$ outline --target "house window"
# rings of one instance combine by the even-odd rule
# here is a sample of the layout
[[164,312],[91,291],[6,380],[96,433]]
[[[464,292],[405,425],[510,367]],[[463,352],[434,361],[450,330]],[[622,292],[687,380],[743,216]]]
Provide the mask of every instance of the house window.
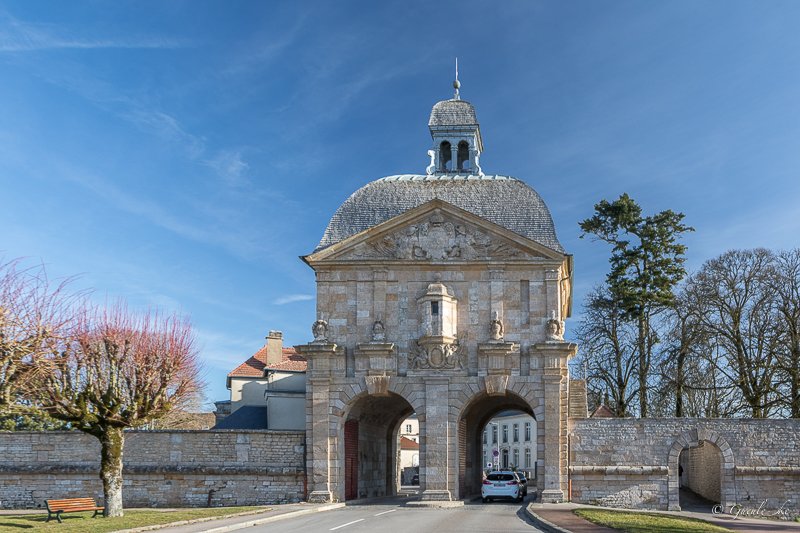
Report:
[[484,445],[487,444],[487,430],[484,430],[483,435],[483,443]]
[[526,421],[525,426],[525,441],[530,441],[531,439],[531,423]]
[[513,423],[513,441],[515,442],[519,442],[519,424],[515,423],[514,425]]
[[498,432],[497,426],[492,426],[492,444],[497,444],[498,440],[498,435],[497,430]]
[[487,452],[485,451],[483,451],[483,464],[484,466],[488,464],[487,457]]
[[408,424],[407,426],[406,424],[406,433],[410,434],[412,431],[412,425]]
[[438,315],[439,313],[439,303],[437,302],[431,302],[431,311],[432,315]]
[[508,469],[509,467],[509,455],[508,450],[503,450],[502,453],[502,468],[504,469]]
[[506,443],[508,443],[508,427],[507,425],[503,425],[502,434],[503,438],[502,442],[505,444]]
[[513,465],[516,467],[520,466],[519,465],[519,451],[518,449],[514,449],[513,454]]
[[530,448],[526,448],[525,451],[525,468],[531,468],[531,452]]

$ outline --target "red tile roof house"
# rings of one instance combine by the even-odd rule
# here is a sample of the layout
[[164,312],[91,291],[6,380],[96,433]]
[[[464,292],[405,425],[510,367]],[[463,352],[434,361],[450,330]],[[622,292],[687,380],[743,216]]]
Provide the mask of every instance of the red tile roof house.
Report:
[[306,406],[305,397],[307,360],[292,348],[282,348],[282,332],[271,330],[265,346],[227,375],[227,387],[231,392],[231,400],[216,402],[217,423],[214,429],[279,429],[304,430],[306,426]]

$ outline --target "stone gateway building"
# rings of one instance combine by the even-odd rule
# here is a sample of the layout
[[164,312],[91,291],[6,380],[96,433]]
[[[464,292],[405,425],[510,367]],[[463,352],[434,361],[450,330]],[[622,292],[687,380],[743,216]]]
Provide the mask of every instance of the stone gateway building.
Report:
[[[524,182],[510,177],[484,174],[478,164],[483,145],[474,107],[457,97],[434,105],[429,122],[433,145],[426,174],[391,176],[364,185],[337,209],[316,250],[302,259],[317,273],[317,319],[312,328],[314,340],[294,348],[307,359],[305,400],[294,385],[275,388],[273,370],[286,370],[282,347],[282,335],[273,331],[266,347],[232,375],[243,378],[232,399],[248,404],[254,389],[261,409],[291,410],[305,405],[305,429],[215,429],[208,431],[126,431],[124,505],[133,506],[259,505],[299,501],[339,501],[395,494],[400,486],[401,424],[414,412],[418,419],[421,499],[434,502],[464,499],[481,493],[484,427],[499,413],[516,410],[536,419],[523,440],[533,462],[531,485],[545,502],[570,501],[631,508],[680,510],[682,486],[725,506],[762,509],[777,517],[800,516],[800,420],[588,418],[585,381],[570,379],[567,365],[578,346],[564,341],[564,320],[570,316],[573,278],[572,259],[559,243],[549,211],[538,194]],[[0,504],[13,508],[42,507],[46,498],[73,498],[101,494],[98,441],[79,432],[4,432],[0,432]]]
[[519,410],[537,419],[537,485],[545,501],[563,501],[567,488],[567,432],[571,393],[580,415],[586,417],[585,385],[569,379],[567,364],[577,347],[563,340],[564,321],[571,313],[572,259],[559,243],[550,213],[540,196],[524,182],[508,176],[484,174],[478,163],[483,141],[473,105],[456,97],[434,105],[428,125],[434,142],[427,174],[387,176],[361,187],[337,209],[314,252],[302,258],[316,272],[318,320],[313,325],[314,341],[295,348],[308,359],[307,410],[307,446],[310,501],[337,501],[394,494],[399,487],[398,427],[414,411],[419,417],[421,498],[425,500],[453,500],[480,493],[483,427],[494,415],[507,410]]

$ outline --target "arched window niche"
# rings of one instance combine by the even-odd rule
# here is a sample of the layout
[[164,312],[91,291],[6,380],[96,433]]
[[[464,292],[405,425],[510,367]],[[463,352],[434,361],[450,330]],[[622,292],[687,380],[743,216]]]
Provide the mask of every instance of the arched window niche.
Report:
[[447,141],[443,141],[440,145],[440,150],[439,161],[441,170],[444,171],[450,170],[452,166],[452,158],[451,143]]
[[462,141],[458,143],[457,162],[457,171],[470,171],[470,150],[469,145],[466,141]]

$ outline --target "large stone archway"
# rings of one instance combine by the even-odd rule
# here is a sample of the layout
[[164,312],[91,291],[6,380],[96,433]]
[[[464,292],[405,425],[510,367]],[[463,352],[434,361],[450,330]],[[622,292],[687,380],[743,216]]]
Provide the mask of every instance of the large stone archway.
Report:
[[[483,466],[482,455],[482,433],[488,422],[496,415],[504,411],[517,410],[527,414],[535,419],[537,432],[534,441],[537,450],[545,450],[544,431],[544,408],[538,396],[531,405],[525,398],[507,389],[505,394],[489,394],[484,391],[476,394],[462,407],[459,417],[459,498],[467,498],[480,493]],[[543,476],[537,475],[535,480],[530,480],[531,491],[534,486],[540,491],[544,486]],[[537,465],[533,465],[534,471],[538,471]],[[543,464],[543,459],[536,458]]]
[[709,442],[717,448],[722,456],[720,478],[721,482],[720,495],[720,502],[725,509],[735,504],[736,500],[735,487],[734,456],[731,446],[721,435],[714,431],[703,428],[695,428],[681,434],[673,443],[670,449],[668,459],[668,492],[669,510],[681,510],[679,493],[680,487],[679,478],[679,460],[681,451],[698,447],[705,442]]
[[350,400],[342,411],[333,429],[336,433],[337,449],[334,463],[339,465],[336,475],[332,476],[332,484],[331,491],[339,501],[395,495],[399,488],[399,471],[398,458],[399,454],[398,429],[403,420],[414,412],[414,408],[400,395],[388,391],[386,395],[373,395],[363,392]]

